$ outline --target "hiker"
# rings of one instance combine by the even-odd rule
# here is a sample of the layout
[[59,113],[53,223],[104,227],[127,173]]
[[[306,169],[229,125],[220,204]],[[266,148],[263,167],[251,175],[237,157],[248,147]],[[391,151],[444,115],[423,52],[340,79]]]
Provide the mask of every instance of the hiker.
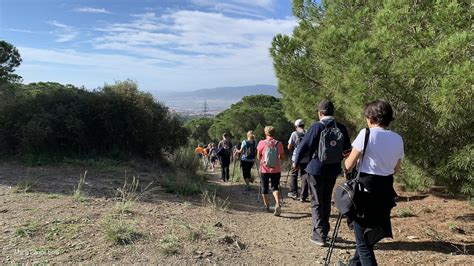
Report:
[[209,158],[211,167],[211,171],[214,172],[215,170],[216,164],[218,159],[217,154],[217,149],[215,143],[210,143],[209,146],[210,144]]
[[279,141],[274,139],[275,129],[271,126],[265,126],[264,132],[267,139],[259,141],[257,148],[257,159],[260,160],[260,169],[261,175],[260,179],[261,185],[261,191],[264,205],[267,212],[270,212],[268,195],[269,189],[269,182],[271,182],[272,193],[275,200],[274,215],[280,217],[281,212],[279,185],[281,176],[281,161],[284,160],[284,151],[282,143]]
[[253,131],[247,131],[247,140],[243,140],[240,148],[237,153],[241,154],[241,164],[242,172],[246,186],[246,190],[249,191],[250,189],[250,182],[252,182],[251,171],[252,167],[253,167],[256,155],[257,147]]
[[335,120],[334,115],[334,106],[332,102],[328,100],[324,100],[317,105],[318,122],[313,123],[298,146],[293,167],[295,170],[301,168],[301,163],[308,152],[312,156],[305,170],[307,174],[307,179],[311,193],[312,231],[311,242],[320,246],[327,246],[326,242],[330,227],[329,220],[331,208],[331,199],[332,193],[337,177],[341,172],[341,162],[343,158],[343,154],[347,154],[351,147],[350,139],[346,127]]
[[232,145],[226,132],[223,135],[223,139],[218,143],[217,154],[219,156],[221,164],[221,177],[224,182],[228,181],[230,176],[230,172],[229,168],[231,159],[231,149]]
[[[376,259],[373,249],[375,244],[384,237],[392,237],[392,232],[390,220],[390,211],[395,205],[395,198],[397,195],[393,188],[393,184],[394,180],[393,175],[400,170],[401,159],[404,157],[404,146],[402,137],[398,134],[387,129],[391,121],[394,121],[392,107],[388,102],[381,100],[377,100],[366,104],[363,110],[369,131],[369,135],[365,153],[362,162],[359,179],[363,186],[357,207],[360,214],[352,221],[356,242],[356,251],[354,256],[350,261],[350,265],[377,265]],[[345,171],[349,171],[355,168],[358,160],[364,151],[364,144],[366,129],[362,129],[352,144],[352,150],[349,156],[345,161]]]
[[[299,169],[291,168],[290,188],[290,192],[288,194],[288,198],[298,199],[302,202],[307,202],[308,193],[308,184],[305,169],[310,159],[309,153],[307,153],[299,163]],[[291,161],[292,160],[293,164],[295,161],[298,145],[303,138],[306,132],[304,122],[302,119],[297,119],[294,124],[295,127],[295,131],[293,131],[288,142],[288,150],[293,150]],[[301,178],[301,194],[298,193],[298,173]]]
[[200,160],[203,156],[204,149],[202,144],[198,144],[198,145],[195,149],[195,153],[198,157]]

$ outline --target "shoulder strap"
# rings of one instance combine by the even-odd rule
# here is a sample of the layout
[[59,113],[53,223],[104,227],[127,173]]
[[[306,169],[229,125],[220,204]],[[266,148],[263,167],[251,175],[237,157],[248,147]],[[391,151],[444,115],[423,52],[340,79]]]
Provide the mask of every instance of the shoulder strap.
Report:
[[357,174],[356,177],[356,179],[358,179],[360,175],[360,173],[362,166],[363,160],[366,152],[369,139],[370,131],[370,129],[368,128],[366,128],[364,143],[364,146],[362,156],[360,160],[360,161]]

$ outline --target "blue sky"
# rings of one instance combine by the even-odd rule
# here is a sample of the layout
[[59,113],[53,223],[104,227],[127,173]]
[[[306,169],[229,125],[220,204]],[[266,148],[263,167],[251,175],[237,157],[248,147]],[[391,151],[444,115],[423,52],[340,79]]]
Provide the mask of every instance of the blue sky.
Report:
[[260,84],[277,84],[268,50],[273,36],[278,33],[290,34],[297,21],[291,14],[291,0],[95,0],[0,0],[0,38],[14,44],[19,50],[24,61],[17,71],[23,78],[25,83],[39,81],[54,81],[82,86],[92,89],[120,80],[130,78],[137,81],[141,89],[152,91],[160,90],[173,91],[229,86]]

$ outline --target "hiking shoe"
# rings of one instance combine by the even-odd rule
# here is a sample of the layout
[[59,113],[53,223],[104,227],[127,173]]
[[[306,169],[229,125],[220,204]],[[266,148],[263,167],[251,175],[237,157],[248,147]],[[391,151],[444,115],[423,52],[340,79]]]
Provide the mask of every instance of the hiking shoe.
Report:
[[298,194],[293,192],[289,192],[287,195],[288,197],[296,200],[297,198],[298,200]]
[[276,205],[274,211],[274,215],[276,216],[280,216],[281,214],[281,207],[280,205]]
[[322,247],[326,247],[328,245],[326,241],[316,240],[311,237],[310,240],[310,242],[314,244]]
[[299,201],[303,203],[306,202],[308,202],[308,200],[306,199],[300,198]]
[[262,210],[266,212],[270,212],[270,207],[266,205],[265,204],[262,208]]

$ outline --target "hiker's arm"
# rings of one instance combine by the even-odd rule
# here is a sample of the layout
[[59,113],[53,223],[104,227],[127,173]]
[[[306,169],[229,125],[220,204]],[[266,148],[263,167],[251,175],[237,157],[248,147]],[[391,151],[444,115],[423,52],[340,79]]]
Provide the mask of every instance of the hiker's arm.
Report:
[[261,160],[262,152],[262,150],[260,146],[261,146],[261,141],[260,141],[257,146],[257,160]]
[[355,148],[354,147],[346,160],[345,158],[344,164],[346,171],[350,172],[356,165],[359,158],[361,154],[362,153]]
[[237,153],[241,154],[243,150],[245,143],[246,142],[242,142],[242,143],[239,150],[236,150],[236,154]]
[[394,170],[394,174],[398,174],[400,172],[401,168],[401,160],[399,159],[396,165]]
[[342,126],[342,133],[344,137],[343,150],[343,157],[346,158],[349,156],[351,151],[352,147],[350,140],[350,136],[348,132],[346,127],[344,126]]
[[292,133],[288,142],[288,147],[287,145],[288,150],[292,150],[294,148],[293,141],[293,136],[294,134]]
[[285,155],[283,147],[283,144],[280,142],[277,147],[279,155],[279,158],[282,162],[285,158]]
[[298,166],[300,162],[304,157],[310,150],[313,144],[314,140],[319,132],[319,128],[317,124],[315,122],[310,128],[301,141],[298,145],[298,147],[294,164],[294,166]]

